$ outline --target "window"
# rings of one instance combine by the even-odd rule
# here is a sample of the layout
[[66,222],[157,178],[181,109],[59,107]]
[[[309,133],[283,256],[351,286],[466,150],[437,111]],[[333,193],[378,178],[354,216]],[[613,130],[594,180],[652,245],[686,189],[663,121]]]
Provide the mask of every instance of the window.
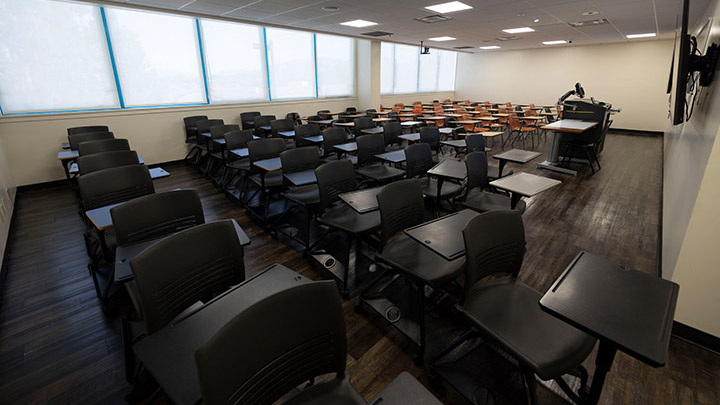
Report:
[[265,29],[270,89],[270,99],[316,98],[315,61],[313,34],[304,32],[272,28]]
[[5,114],[36,111],[117,108],[119,103],[99,6],[39,0],[2,0],[0,4],[0,92],[0,106]]
[[125,106],[136,106],[207,103],[194,18],[115,8],[106,8],[107,21]]
[[422,92],[454,91],[456,63],[456,52],[436,49],[431,49],[430,54],[425,55],[419,54],[419,47],[387,43],[383,42],[381,46],[381,94],[398,94]]
[[318,97],[326,97],[349,96],[354,94],[355,71],[354,70],[354,41],[350,38],[317,34],[315,37],[316,45],[316,52]]
[[207,80],[210,102],[215,103],[238,101],[268,100],[263,35],[262,27],[211,20],[201,20],[202,43],[206,67]]

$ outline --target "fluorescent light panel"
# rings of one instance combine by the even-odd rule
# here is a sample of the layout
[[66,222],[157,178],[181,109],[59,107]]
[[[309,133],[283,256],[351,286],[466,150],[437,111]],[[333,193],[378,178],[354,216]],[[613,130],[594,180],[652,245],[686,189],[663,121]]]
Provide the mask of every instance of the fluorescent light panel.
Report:
[[485,46],[478,48],[481,49],[485,50],[496,49],[500,49],[500,46],[496,46],[494,45],[492,46]]
[[359,19],[357,20],[349,21],[341,23],[341,25],[356,27],[360,28],[361,27],[365,27],[370,26],[377,25],[377,23]]
[[426,7],[425,8],[434,12],[442,14],[459,11],[466,10],[474,8],[473,7],[458,1],[451,1],[453,2],[444,3]]
[[543,44],[548,45],[552,45],[565,44],[569,42],[566,40],[556,40],[554,41],[544,41]]
[[456,38],[448,36],[443,36],[439,37],[429,38],[429,40],[434,41],[442,42],[443,41],[451,41],[456,39]]
[[629,39],[640,38],[655,37],[656,35],[656,33],[645,33],[641,34],[632,34],[625,36]]
[[510,34],[523,33],[534,32],[535,30],[529,27],[519,27],[521,28],[504,29],[503,31]]

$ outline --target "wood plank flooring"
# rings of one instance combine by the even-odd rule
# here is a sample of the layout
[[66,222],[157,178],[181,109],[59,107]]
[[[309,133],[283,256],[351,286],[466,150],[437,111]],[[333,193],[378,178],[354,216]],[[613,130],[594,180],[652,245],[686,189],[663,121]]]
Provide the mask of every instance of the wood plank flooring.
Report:
[[[123,403],[123,396],[129,389],[124,379],[119,320],[102,312],[86,267],[88,261],[82,237],[83,224],[77,213],[77,207],[68,186],[40,189],[18,193],[14,239],[10,247],[8,274],[0,314],[0,403]],[[592,177],[586,166],[578,178],[535,169],[534,162],[523,166],[507,165],[513,168],[561,180],[561,185],[528,200],[528,209],[524,216],[529,248],[520,277],[540,291],[545,291],[579,251],[586,250],[644,272],[657,272],[658,225],[662,166],[662,138],[610,134],[601,159],[603,169]],[[720,357],[673,337],[666,367],[654,369],[622,353],[618,353],[601,398],[601,403],[689,403],[720,404]],[[401,335],[372,317],[354,311],[352,299],[345,302],[348,342],[348,369],[354,385],[367,400],[403,370],[408,370],[428,386],[425,369],[414,365],[411,359],[413,346]],[[299,253],[274,239],[192,168],[178,165],[165,168],[173,175],[155,182],[158,192],[179,187],[197,189],[201,194],[207,221],[234,217],[252,239],[246,255],[246,269],[251,275],[273,263],[279,262],[313,279],[325,277]],[[447,404],[464,403],[446,384],[434,393]],[[539,391],[541,403],[565,403],[561,397],[544,388]],[[592,375],[594,354],[585,363]],[[435,311],[430,316],[438,317],[441,312]],[[440,347],[444,342],[436,342],[433,347]]]

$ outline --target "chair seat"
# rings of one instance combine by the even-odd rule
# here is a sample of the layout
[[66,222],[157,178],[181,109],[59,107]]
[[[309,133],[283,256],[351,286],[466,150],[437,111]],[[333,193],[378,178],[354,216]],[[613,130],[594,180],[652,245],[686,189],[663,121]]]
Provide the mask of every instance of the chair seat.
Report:
[[[272,172],[268,172],[265,176],[265,187],[279,187],[283,185],[283,176],[281,170],[277,170]],[[261,176],[258,174],[250,176],[250,179],[259,186],[262,186]]]
[[380,216],[379,211],[373,211],[368,213],[360,214],[351,207],[343,203],[343,204],[330,208],[318,219],[319,222],[328,226],[342,230],[354,234],[360,234],[375,230],[380,227]]
[[250,163],[248,159],[240,159],[232,161],[231,161],[226,164],[226,166],[233,169],[244,170],[249,170],[250,168]]
[[[488,169],[487,176],[489,179],[494,180],[499,178],[499,168],[498,166],[488,165]],[[504,168],[503,173],[503,177],[508,176],[514,173],[512,169]]]
[[332,380],[318,383],[304,390],[297,395],[284,402],[285,405],[294,405],[307,404],[320,405],[324,404],[333,405],[343,405],[366,404],[362,397],[351,384],[347,373],[343,379],[333,378]]
[[[427,197],[437,198],[437,188],[438,180],[434,178],[424,178],[421,183],[423,195]],[[440,191],[440,198],[442,199],[449,198],[457,194],[463,187],[459,184],[447,181],[444,181],[442,187]]]
[[[340,158],[340,160],[350,160],[355,167],[357,164],[357,157],[353,155],[345,155]],[[333,154],[328,156],[324,158],[323,159],[324,162],[337,161],[337,156]]]
[[523,127],[520,129],[524,132],[529,132],[537,130],[537,128],[533,127]]
[[[511,206],[511,198],[505,195],[486,191],[479,188],[475,188],[468,191],[465,201],[462,202],[466,207],[482,213],[483,212],[502,210],[508,210]],[[515,209],[522,213],[524,213],[526,209],[526,203],[522,200],[520,200]]]
[[558,377],[570,371],[582,362],[590,353],[595,345],[596,339],[543,311],[538,302],[543,295],[515,278],[509,277],[480,284],[468,293],[463,307],[458,307],[469,319],[472,323],[484,333],[493,337],[504,349],[530,367],[541,379],[546,380]]
[[296,203],[304,205],[319,204],[319,190],[317,184],[312,184],[308,185],[302,186],[292,188],[282,194],[282,196]]
[[456,278],[465,269],[465,257],[463,256],[452,261],[448,261],[417,241],[404,234],[400,234],[385,245],[381,253],[376,255],[377,260],[390,266],[408,276],[421,281],[426,284],[433,286],[441,285]]
[[405,175],[404,171],[399,169],[381,164],[376,165],[366,166],[358,169],[357,172],[364,177],[372,179],[381,182],[389,181],[400,178]]

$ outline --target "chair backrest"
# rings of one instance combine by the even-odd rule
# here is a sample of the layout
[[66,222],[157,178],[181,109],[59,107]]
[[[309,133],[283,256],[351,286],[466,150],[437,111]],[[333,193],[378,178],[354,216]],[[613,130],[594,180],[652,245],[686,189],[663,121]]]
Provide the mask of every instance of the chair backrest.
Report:
[[253,118],[255,134],[258,135],[265,135],[265,131],[259,128],[262,126],[270,126],[271,121],[276,119],[275,115],[261,115]]
[[320,128],[318,124],[306,124],[302,125],[298,125],[294,127],[295,133],[296,147],[310,146],[314,143],[305,140],[305,138],[321,135]]
[[240,130],[240,126],[236,124],[225,124],[221,125],[218,125],[210,127],[210,132],[213,139],[219,139],[224,137],[225,133],[236,130]]
[[421,224],[424,220],[424,204],[422,190],[420,181],[411,179],[397,181],[384,186],[377,195],[379,209],[381,220],[381,239],[383,246],[387,240],[398,232],[413,226]]
[[154,239],[187,229],[205,222],[203,210],[199,195],[196,190],[175,190],[139,197],[110,209],[113,226],[119,246],[124,246]]
[[440,147],[440,142],[441,136],[438,127],[423,127],[419,129],[420,137],[420,142],[429,144],[432,150],[438,151]]
[[508,119],[509,124],[512,131],[517,131],[522,129],[520,122],[515,113],[510,113]]
[[225,133],[226,147],[229,150],[243,148],[247,148],[247,143],[253,140],[253,131],[250,129],[244,129],[242,130],[233,130]]
[[220,125],[224,125],[224,121],[221,119],[208,119],[204,120],[201,120],[197,122],[198,133],[209,133],[211,127]]
[[206,120],[209,118],[204,115],[195,116],[185,117],[183,119],[184,124],[186,133],[186,140],[192,136],[197,136],[198,132],[197,129],[197,122],[202,120]]
[[89,210],[109,205],[124,202],[145,195],[154,193],[154,186],[148,168],[144,165],[128,165],[101,170],[78,177],[78,184],[83,205],[85,210]]
[[398,144],[402,141],[398,138],[402,133],[402,126],[400,122],[396,121],[389,121],[382,124],[383,130],[383,134],[385,145]]
[[363,129],[375,128],[375,123],[374,123],[372,118],[366,117],[362,117],[358,118],[355,118],[353,122],[354,122],[354,128],[357,133]]
[[276,120],[272,120],[270,123],[271,129],[271,133],[273,137],[278,137],[278,132],[283,131],[289,131],[293,130],[294,126],[293,121],[286,119],[280,119]]
[[322,131],[323,141],[323,146],[324,154],[327,155],[331,154],[333,151],[333,146],[336,145],[346,143],[348,142],[348,137],[347,132],[342,128],[336,128],[328,128]]
[[468,153],[476,151],[485,151],[485,139],[482,135],[478,134],[472,134],[474,135],[469,135],[465,137],[467,148]]
[[369,134],[356,137],[357,149],[357,164],[360,166],[377,161],[375,155],[383,153],[385,148],[385,143],[383,135],[379,134]]
[[467,181],[466,185],[468,189],[478,188],[485,189],[488,185],[488,165],[486,153],[483,151],[470,152],[465,158],[465,162],[467,171]]
[[347,107],[345,111],[348,112],[357,112],[357,108],[355,107]]
[[302,123],[299,113],[295,112],[289,112],[291,113],[287,113],[285,118],[293,123],[293,125],[301,125]]
[[367,114],[372,113],[378,112],[377,111],[377,110],[373,108],[369,108],[371,109],[366,109],[365,111]]
[[357,189],[357,183],[352,162],[348,160],[329,161],[315,169],[315,173],[319,191],[320,208],[325,209],[335,203],[339,199],[338,195],[345,192],[353,191]]
[[112,138],[114,139],[110,139],[87,141],[83,142],[78,145],[78,149],[79,156],[85,156],[103,152],[115,151],[130,150],[129,143],[127,139]]
[[313,169],[317,168],[320,164],[320,160],[317,147],[313,146],[309,146],[305,147],[298,147],[281,152],[280,155],[283,173],[290,173]]
[[71,135],[83,133],[102,132],[108,132],[110,127],[103,125],[98,126],[87,126],[75,127],[67,128],[67,135]]
[[332,119],[332,115],[328,114],[332,111],[328,110],[320,110],[317,112],[317,116],[318,116],[322,119],[320,120],[325,120]]
[[114,132],[104,131],[102,132],[95,132],[77,133],[68,135],[68,141],[70,145],[71,150],[78,150],[78,145],[84,142],[99,140],[114,139]]
[[235,220],[225,220],[196,226],[166,237],[146,249],[129,262],[136,283],[138,301],[142,311],[147,333],[151,334],[165,326],[179,314],[196,302],[207,299],[226,290],[231,286],[244,281],[245,277],[243,257],[243,248],[237,236]]
[[464,241],[466,249],[466,265],[464,285],[464,292],[459,303],[463,305],[466,297],[476,282],[490,275],[504,273],[517,277],[522,265],[526,246],[524,227],[521,213],[514,210],[499,210],[486,212],[477,216],[471,220],[463,231]]
[[285,150],[285,142],[281,139],[274,138],[270,139],[266,139],[254,140],[247,143],[249,158],[251,163],[261,160],[279,157],[280,153]]
[[80,176],[81,176],[101,170],[109,168],[130,165],[135,165],[140,164],[136,151],[124,150],[114,151],[104,152],[83,156],[77,158],[77,163]]
[[195,356],[203,402],[210,405],[231,403],[246,404],[272,404],[298,385],[323,374],[336,373],[336,378],[344,378],[347,354],[345,322],[343,317],[342,302],[336,287],[332,281],[320,281],[296,286],[265,298],[237,315],[196,351]]
[[512,108],[512,103],[510,102],[506,102],[505,105],[510,108]]
[[417,176],[424,176],[428,170],[434,166],[432,159],[432,152],[430,146],[425,143],[416,143],[405,148],[406,162],[407,169],[406,170],[406,174],[409,179]]
[[261,113],[260,112],[254,111],[252,112],[244,112],[240,114],[241,125],[243,130],[252,129],[253,129],[253,127],[254,123],[250,123],[255,119],[253,118],[261,115]]

